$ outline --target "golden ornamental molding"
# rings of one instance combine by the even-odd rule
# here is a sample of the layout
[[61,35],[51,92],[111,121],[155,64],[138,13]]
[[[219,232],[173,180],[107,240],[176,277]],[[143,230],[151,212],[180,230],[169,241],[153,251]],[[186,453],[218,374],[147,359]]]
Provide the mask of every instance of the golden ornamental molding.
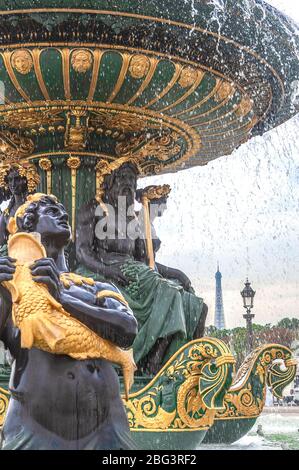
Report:
[[206,102],[210,99],[216,94],[218,89],[222,82],[220,79],[216,78],[215,82],[215,86],[213,88],[202,100],[195,104],[190,107],[186,108],[186,110],[183,110],[179,112],[174,113],[174,116],[177,117],[183,115],[192,111],[195,109],[200,107]]
[[16,71],[23,75],[27,75],[32,70],[33,66],[33,60],[30,52],[26,49],[18,49],[20,50],[15,50],[12,54],[10,59],[13,69],[18,70]]
[[[197,88],[200,84],[204,76],[204,72],[198,71],[196,78],[192,86],[179,98],[174,102],[163,108],[159,109],[159,112],[163,113],[164,112],[175,107],[179,104],[186,100]],[[183,69],[181,73],[185,70]]]
[[[186,99],[196,90],[207,71],[222,76],[216,71],[206,68],[197,63],[190,65],[188,61],[180,60],[183,65],[173,62],[168,55],[167,59],[174,64],[173,74],[168,83],[160,93],[160,97],[165,95],[175,83],[184,78],[183,85],[187,85],[185,91],[176,101],[157,111],[149,109],[153,100],[141,108],[132,106],[152,80],[158,63],[163,54],[159,54],[155,58],[152,51],[144,51],[131,48],[131,52],[122,53],[123,47],[114,47],[110,45],[98,47],[91,45],[66,44],[65,47],[58,43],[58,47],[51,43],[42,45],[43,49],[39,51],[36,44],[30,44],[27,49],[33,58],[34,69],[40,89],[45,97],[49,97],[41,76],[38,75],[40,70],[40,54],[50,47],[54,48],[62,55],[63,73],[63,80],[66,100],[38,101],[27,103],[19,103],[0,106],[0,114],[7,123],[13,123],[16,127],[29,125],[30,120],[34,124],[34,112],[38,123],[39,116],[36,108],[38,104],[43,104],[47,109],[40,126],[26,130],[26,135],[41,135],[47,132],[66,132],[66,150],[71,151],[78,151],[83,148],[87,136],[86,132],[102,132],[100,126],[97,130],[90,126],[85,126],[80,145],[70,138],[68,132],[72,128],[59,125],[59,112],[67,111],[74,107],[82,107],[90,112],[98,108],[111,112],[130,112],[139,116],[141,122],[145,115],[147,119],[154,115],[157,123],[180,133],[187,145],[185,155],[175,161],[174,159],[165,166],[165,171],[178,167],[193,156],[197,156],[198,164],[205,163],[205,156],[211,155],[208,148],[209,143],[220,144],[223,149],[218,148],[217,153],[225,153],[224,146],[228,148],[231,141],[229,134],[236,132],[234,140],[238,144],[249,136],[251,130],[263,116],[258,119],[254,116],[251,120],[242,124],[237,118],[225,123],[225,131],[221,133],[219,125],[207,132],[202,129],[204,123],[196,121],[203,119],[223,105],[228,97],[205,113],[199,114],[186,118],[185,122],[180,119],[181,116],[200,108],[207,100],[217,95],[217,91],[223,86],[220,78],[216,78],[215,86],[202,100],[186,109],[176,112],[172,110]],[[105,53],[114,50],[118,51],[123,58],[121,70],[114,88],[109,98],[112,102],[119,92],[134,57],[142,59],[147,65],[139,67],[140,76],[146,72],[137,91],[128,100],[128,104],[94,102],[89,99],[95,94],[101,59]],[[72,58],[77,51],[88,55],[87,65],[92,60],[90,67],[91,73],[91,81],[88,93],[88,101],[84,100],[75,101],[70,99],[70,70]],[[239,85],[230,83],[222,93],[222,99],[231,89],[239,90],[241,94],[239,106],[233,109],[238,117],[250,114],[250,101]],[[21,49],[13,46],[4,52],[11,55]],[[19,118],[25,108],[29,111],[28,118],[23,120]],[[47,123],[54,110],[53,123]],[[229,111],[216,119],[222,118],[232,113]],[[271,105],[272,99],[269,94],[268,110]],[[227,134],[225,141],[217,138]],[[174,116],[162,114],[165,110]],[[154,97],[155,104],[161,98]],[[27,50],[26,45],[22,45],[22,50]],[[107,137],[111,129],[106,129]],[[114,130],[113,138],[117,138]],[[94,153],[87,150],[86,154]],[[215,119],[211,119],[212,125]],[[211,123],[207,120],[206,125]],[[192,84],[196,76],[196,81]]]
[[[188,24],[168,19],[154,17],[152,16],[135,14],[135,13],[111,11],[109,10],[82,9],[70,8],[55,8],[55,12],[60,13],[78,13],[83,14],[81,12],[99,15],[103,15],[133,18],[138,19],[152,21],[168,25],[178,26],[185,29],[202,33],[215,38],[219,41],[223,41],[227,44],[232,44],[242,51],[246,52],[268,67],[279,82],[282,92],[281,103],[285,96],[285,90],[283,82],[278,73],[264,58],[248,47],[241,44],[234,40],[215,32],[209,31],[198,26]],[[53,12],[53,9],[47,8],[37,8],[35,9],[19,10],[1,11],[0,16],[16,14],[26,14],[39,12],[42,13]]]
[[19,133],[15,133],[8,130],[3,130],[5,131],[0,131],[0,161],[7,163],[18,162],[24,159],[28,159],[34,151],[34,144],[32,140],[28,138],[20,136]]
[[77,49],[72,51],[70,58],[71,66],[75,72],[79,73],[80,74],[84,74],[89,70],[90,70],[93,65],[93,54],[87,49],[83,48],[79,48]]
[[81,165],[81,159],[77,156],[70,156],[67,160],[66,162],[71,171],[71,186],[72,208],[72,235],[74,241],[75,239],[76,217],[76,203],[77,181],[77,171]]
[[174,66],[174,73],[170,81],[169,82],[161,92],[154,98],[150,101],[144,105],[144,108],[148,108],[154,105],[155,104],[167,94],[174,86],[177,82],[180,76],[181,72],[183,66],[181,64],[170,61]]
[[199,77],[199,74],[203,74],[204,73],[192,67],[188,66],[182,69],[178,82],[179,85],[183,88],[188,88],[194,85],[196,82],[198,78],[202,78],[204,77]]
[[4,423],[5,417],[6,412],[8,407],[10,395],[10,393],[6,390],[1,387],[0,388],[0,427],[2,427]]
[[87,140],[88,130],[89,116],[86,110],[81,108],[76,107],[71,109],[67,112],[66,125],[66,129],[64,137],[64,141],[65,149],[70,150],[77,151],[85,149]]
[[[172,356],[154,378],[142,389],[129,395],[129,400],[125,403],[131,432],[178,432],[183,431],[188,432],[206,430],[213,424],[216,408],[222,405],[222,398],[231,381],[231,375],[235,362],[225,344],[212,338],[202,338],[192,341],[181,348]],[[214,363],[218,358],[218,364]]]
[[271,388],[272,392],[276,397],[281,398],[283,390],[295,377],[297,361],[292,358],[292,353],[290,349],[282,345],[276,344],[267,344],[257,348],[246,357],[235,376],[232,384],[224,398],[224,409],[218,411],[215,417],[216,421],[223,420],[257,418],[261,413],[265,404],[266,394],[266,385]]
[[101,61],[104,53],[105,52],[99,49],[95,49],[93,55],[93,68],[91,82],[89,91],[87,99],[87,102],[92,102],[93,100],[96,89],[100,67]]
[[222,82],[221,85],[217,91],[217,92],[215,95],[215,99],[217,102],[221,102],[228,98],[233,92],[233,87],[232,83],[226,82]]
[[42,110],[40,107],[32,107],[30,108],[26,107],[20,108],[16,110],[7,110],[5,113],[0,111],[0,115],[3,119],[1,122],[1,124],[7,127],[18,129],[22,130],[27,128],[31,129],[35,127],[42,126],[40,127],[57,125],[63,123],[64,119],[59,115],[63,110],[55,109],[55,107],[51,107],[47,106],[47,102],[45,102],[45,106]]
[[34,69],[40,89],[46,101],[50,101],[51,100],[46,86],[43,77],[41,70],[40,63],[40,56],[42,52],[39,48],[35,48],[31,51],[33,59]]
[[17,79],[12,66],[11,61],[11,57],[14,52],[12,53],[7,51],[2,53],[1,54],[8,74],[10,79],[18,92],[22,97],[28,104],[31,104],[31,100],[20,85]]
[[[186,118],[185,122],[190,124],[191,126],[191,121],[205,117],[219,109],[223,109],[229,102],[231,97],[230,96],[226,98],[226,99],[215,106],[211,108],[207,111],[203,113],[197,114],[193,116]],[[239,99],[241,100],[242,95],[240,93]],[[196,123],[192,123],[192,125],[199,125]],[[235,110],[234,109],[233,107],[231,111]],[[208,121],[211,122],[213,121]]]
[[20,163],[14,162],[8,163],[3,161],[0,165],[0,188],[8,189],[6,178],[11,170],[16,170],[20,176],[26,178],[27,182],[28,192],[30,193],[36,191],[37,187],[40,182],[40,178],[37,171],[35,165],[27,162]]
[[[214,133],[209,135],[209,131],[202,131],[201,136],[202,134],[202,138],[204,138],[206,142],[207,140],[206,137],[212,136],[213,137],[223,135],[229,136],[228,135],[232,134],[235,138],[239,136],[240,135],[234,131],[240,131],[245,128],[247,134],[256,124],[258,122],[254,116],[250,121],[242,125],[235,128],[230,129],[226,129],[221,132]],[[214,139],[210,139],[209,141],[213,140]]]
[[[235,106],[232,106],[232,109],[229,110],[224,113],[225,114],[220,115],[216,118],[209,120],[209,124],[213,122],[215,122],[235,112]],[[209,112],[203,113],[202,117],[203,116],[206,116],[218,110],[219,109],[221,109],[222,105],[217,105],[216,107],[212,108],[211,109]],[[198,123],[194,123],[194,127],[195,125],[197,129],[201,127],[202,126],[206,126],[206,122],[200,122]],[[223,103],[225,105],[229,99],[228,98],[226,102],[225,100]],[[195,116],[200,118],[201,115],[200,115]],[[186,120],[186,122],[189,122],[189,120]]]
[[47,190],[47,194],[52,194],[52,163],[50,159],[48,158],[41,158],[38,163],[39,163],[39,167],[46,172]]
[[116,83],[115,86],[110,95],[106,101],[108,103],[112,103],[114,99],[115,99],[121,88],[124,82],[128,69],[131,58],[130,54],[129,54],[125,52],[122,54],[122,64],[120,72]]
[[[129,105],[133,104],[142,94],[143,92],[147,87],[150,83],[154,75],[158,63],[158,59],[152,57],[149,59],[147,58],[149,65],[148,70],[145,77],[141,77],[145,79],[144,80],[141,85],[140,87],[134,95],[128,100],[126,104]],[[133,56],[130,63],[132,63],[132,59],[137,56]]]
[[148,57],[144,55],[138,54],[136,55],[131,57],[129,67],[129,72],[132,78],[136,79],[140,79],[145,78],[148,73],[150,69],[150,62]]
[[161,198],[168,197],[171,191],[171,189],[170,185],[166,184],[162,185],[153,185],[143,189],[141,188],[141,198],[145,198],[149,200],[150,201]]
[[[69,69],[67,72],[65,69],[67,61],[68,64],[70,59],[69,57],[75,50],[81,50],[77,48],[73,49],[68,48],[63,51],[60,44],[60,48],[57,49],[62,55],[64,57],[63,61],[63,65],[64,73],[63,72],[66,98],[70,96]],[[207,112],[197,115],[186,118],[186,123],[190,126],[195,128],[196,132],[200,132],[201,124],[203,123],[197,123],[196,120],[201,119],[206,115],[207,116],[211,113],[215,111],[218,107],[214,107]],[[247,125],[246,130],[247,134],[249,134],[250,130],[262,119],[264,118],[270,108],[272,101],[272,92],[271,87],[268,89],[269,93],[269,100],[268,107],[264,114],[257,119],[253,119],[250,124]],[[181,111],[173,115],[178,117],[187,113],[193,109],[198,108],[209,98],[207,97],[200,101],[202,102],[197,103],[190,108]],[[175,102],[166,107],[170,109],[170,110],[178,104],[183,101],[187,98],[186,94],[185,94]],[[45,132],[45,129],[41,126],[40,130],[32,129],[31,132],[33,136],[40,133]],[[2,108],[3,110],[12,109],[21,106],[15,105],[16,106],[10,105],[12,106],[0,106],[0,112]],[[39,79],[37,75],[37,79],[44,95],[47,96],[47,93]],[[112,93],[113,99],[117,94],[119,90],[115,89],[118,87],[116,83],[116,86]],[[130,102],[133,98],[134,100],[138,98],[140,90],[128,101]],[[88,53],[95,55],[96,50],[91,51],[86,47],[84,50],[88,51]],[[115,49],[110,46],[106,51],[101,50],[101,55],[110,50]],[[123,84],[124,77],[121,77],[121,73],[118,78],[118,82],[122,82]],[[128,61],[128,65],[123,62],[122,66],[123,64],[127,70],[130,59],[127,55]],[[241,127],[239,126],[232,128],[232,131],[237,129],[238,131]],[[146,83],[142,83],[141,87],[146,88],[147,84]],[[215,86],[209,95],[213,95],[215,91]],[[187,96],[191,92],[191,94],[194,90],[187,90]],[[163,108],[159,110],[160,115],[166,108]],[[63,126],[59,126],[61,127],[60,132],[64,132]],[[224,102],[217,106],[222,107],[224,104]],[[215,133],[213,129],[212,131],[216,136],[220,133]],[[162,90],[162,94],[168,90]],[[65,104],[71,101],[66,100]],[[52,131],[55,132],[55,128],[52,128]],[[90,91],[94,92],[90,86]],[[246,93],[244,91],[240,89],[242,93]],[[51,101],[51,106],[55,102]],[[93,104],[90,101],[88,104],[89,105]],[[180,68],[181,72],[185,69]],[[93,88],[96,84],[94,81]],[[47,50],[46,46],[43,50]],[[237,84],[233,84],[238,88]],[[202,154],[199,158],[203,158]],[[216,88],[217,86],[217,79],[216,80]],[[198,71],[198,64],[196,64]],[[199,128],[197,131],[197,124]],[[146,51],[149,56],[151,55]],[[208,71],[213,72],[211,69]],[[73,102],[74,105],[78,104]],[[218,73],[215,70],[214,73]],[[210,121],[214,123],[214,120]],[[209,122],[205,123],[209,125]],[[232,124],[230,122],[228,125]],[[218,117],[221,119],[221,116]],[[241,139],[244,140],[244,137]],[[23,103],[19,103],[22,105]],[[237,109],[237,113],[239,112]],[[180,165],[179,164],[174,166]],[[35,61],[36,64],[36,58]],[[176,78],[179,79],[179,77]],[[31,46],[32,48],[32,43]],[[86,106],[86,101],[85,104]],[[140,108],[143,109],[145,108]],[[209,135],[211,134],[206,134]]]
[[67,48],[62,48],[64,49],[59,49],[62,59],[62,65],[63,71],[62,69],[63,75],[63,80],[65,96],[66,100],[69,101],[71,100],[70,83],[70,67],[69,69],[70,64],[70,60],[71,50]]
[[[88,47],[90,51],[99,49],[104,51],[104,53],[110,50],[116,50],[126,59],[122,65],[121,71],[117,83],[115,87],[116,91],[112,91],[111,95],[106,102],[108,103],[115,98],[115,97],[122,85],[121,77],[123,80],[126,74],[130,59],[130,55],[128,51],[139,54],[141,52],[149,57],[152,56],[166,59],[175,63],[180,63],[193,66],[192,67],[201,69],[227,81],[231,82],[231,78],[228,77],[215,69],[204,65],[195,61],[191,61],[187,59],[158,51],[132,47],[128,46],[127,47],[116,45],[101,43],[100,48],[97,43],[86,43],[84,45],[87,50]],[[79,47],[77,43],[68,42],[68,43],[55,42],[51,43],[39,42],[34,43],[16,44],[9,45],[9,49],[22,48],[26,47],[29,50],[34,47],[40,47],[43,51],[53,47],[62,54],[63,49],[76,48],[69,51],[74,50]],[[236,82],[233,82],[235,87],[243,94],[247,94],[246,90],[241,85]],[[270,103],[268,108],[261,118],[264,118],[272,104]],[[5,47],[4,51],[7,51],[7,47]]]
[[[184,140],[186,143],[186,150],[184,155],[176,162],[169,163],[169,167],[173,167],[175,163],[178,165],[198,152],[201,146],[201,140],[199,135],[192,128],[181,121],[169,116],[160,114],[154,111],[141,109],[133,106],[129,107],[117,104],[110,105],[103,103],[99,109],[99,103],[95,102],[88,106],[88,110],[99,113],[108,111],[113,114],[119,119],[119,114],[125,117],[125,121],[131,118],[143,116],[143,120],[148,119],[153,123],[150,127],[156,128],[163,126],[171,131],[177,132]],[[80,107],[82,107],[81,111],[86,110],[86,102],[70,102],[68,106],[64,102],[58,101],[53,104],[52,111],[55,111],[55,116],[59,115],[60,112],[76,109],[80,112]],[[41,104],[44,106],[32,107],[32,112],[37,110],[46,111],[49,113],[49,108],[46,102],[35,102],[34,105]],[[86,155],[90,153],[88,150],[85,151]],[[24,105],[18,109],[24,109]],[[37,153],[33,158],[39,155]],[[74,152],[78,151],[77,147]],[[7,111],[4,115],[11,111]],[[64,127],[61,131],[64,132]]]

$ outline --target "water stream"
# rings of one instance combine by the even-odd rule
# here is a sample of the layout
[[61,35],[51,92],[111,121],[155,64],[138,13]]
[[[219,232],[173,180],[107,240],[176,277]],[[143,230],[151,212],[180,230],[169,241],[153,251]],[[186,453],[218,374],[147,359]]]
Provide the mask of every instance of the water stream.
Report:
[[[264,413],[260,416],[251,431],[245,436],[233,444],[227,445],[223,444],[219,445],[216,444],[202,445],[198,449],[205,450],[227,450],[225,449],[234,450],[299,450],[299,413],[280,413],[279,410],[277,412],[272,414]],[[257,429],[258,425],[262,425],[264,437],[257,435]]]

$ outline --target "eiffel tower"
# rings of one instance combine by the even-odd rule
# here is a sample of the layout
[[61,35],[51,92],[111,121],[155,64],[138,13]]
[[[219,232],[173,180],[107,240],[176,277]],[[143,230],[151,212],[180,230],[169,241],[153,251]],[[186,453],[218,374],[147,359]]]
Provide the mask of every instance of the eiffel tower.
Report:
[[217,266],[217,271],[215,275],[216,283],[215,307],[215,315],[214,324],[217,329],[225,329],[225,321],[223,304],[222,289],[221,278],[222,280],[222,275],[219,270],[219,263]]

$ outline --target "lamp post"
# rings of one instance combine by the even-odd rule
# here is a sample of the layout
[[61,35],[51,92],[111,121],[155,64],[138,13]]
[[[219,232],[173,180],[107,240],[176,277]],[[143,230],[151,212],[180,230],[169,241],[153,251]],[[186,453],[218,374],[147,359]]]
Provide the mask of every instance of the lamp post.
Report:
[[253,300],[255,295],[255,291],[252,288],[249,281],[248,282],[248,278],[245,283],[245,288],[241,291],[241,295],[243,299],[243,306],[246,310],[246,314],[243,315],[243,318],[246,319],[247,337],[247,353],[251,353],[249,352],[252,351],[253,347],[253,340],[252,319],[253,319],[255,315],[251,313],[251,309],[253,308]]

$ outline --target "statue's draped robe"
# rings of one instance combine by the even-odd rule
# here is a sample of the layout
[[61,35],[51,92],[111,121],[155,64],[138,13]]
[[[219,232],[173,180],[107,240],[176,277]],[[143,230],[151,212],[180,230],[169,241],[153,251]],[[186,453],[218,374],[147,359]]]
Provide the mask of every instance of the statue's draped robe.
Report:
[[[138,322],[138,333],[133,345],[135,363],[139,363],[153,348],[159,338],[173,337],[163,359],[163,364],[182,346],[187,342],[192,340],[203,310],[203,300],[191,293],[185,291],[181,285],[174,280],[164,279],[157,271],[150,269],[146,264],[127,258],[122,265],[122,269],[127,278],[132,280],[127,287],[117,286],[129,304]],[[101,274],[96,274],[82,266],[77,269],[77,273],[99,280],[103,280]]]

